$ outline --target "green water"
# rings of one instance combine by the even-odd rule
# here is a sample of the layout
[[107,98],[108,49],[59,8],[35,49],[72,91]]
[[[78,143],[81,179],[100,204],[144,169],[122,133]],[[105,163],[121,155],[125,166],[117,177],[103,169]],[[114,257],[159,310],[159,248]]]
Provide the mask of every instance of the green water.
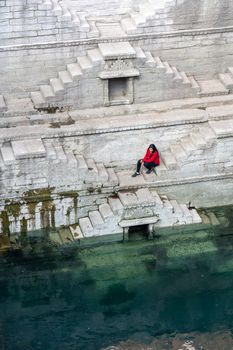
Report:
[[215,209],[222,225],[205,227],[194,230],[168,230],[161,233],[161,237],[151,241],[144,240],[115,244],[80,250],[75,248],[55,250],[44,243],[43,248],[35,240],[32,251],[5,254],[0,259],[0,350],[98,350],[128,339],[149,344],[157,337],[164,334],[199,332],[213,332],[217,330],[233,330],[233,234],[233,208]]

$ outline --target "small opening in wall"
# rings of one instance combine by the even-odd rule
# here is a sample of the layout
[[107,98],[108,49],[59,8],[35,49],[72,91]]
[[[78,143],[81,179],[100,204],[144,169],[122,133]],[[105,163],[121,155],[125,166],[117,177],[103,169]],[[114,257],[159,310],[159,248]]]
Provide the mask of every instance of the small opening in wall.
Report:
[[139,226],[135,226],[129,227],[129,240],[139,240],[144,239],[148,237],[148,225],[137,225]]
[[114,79],[109,79],[108,81],[109,87],[108,85],[109,97],[109,101],[111,105],[129,103],[128,88],[128,78],[112,78]]

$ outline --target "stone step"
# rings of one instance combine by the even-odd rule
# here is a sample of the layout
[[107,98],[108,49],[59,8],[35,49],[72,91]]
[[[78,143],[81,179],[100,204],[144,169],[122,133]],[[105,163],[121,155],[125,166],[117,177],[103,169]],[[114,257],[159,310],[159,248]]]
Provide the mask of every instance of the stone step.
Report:
[[196,209],[191,209],[190,212],[192,216],[192,222],[195,224],[202,223],[202,220]]
[[196,148],[201,149],[205,149],[207,146],[207,144],[205,140],[199,132],[198,130],[196,131],[191,132],[189,136],[193,144],[196,145]]
[[154,14],[154,8],[149,2],[144,4],[139,4],[139,11],[142,15],[143,16],[147,19],[152,18]]
[[55,151],[56,151],[57,159],[61,162],[67,162],[67,158],[64,150],[62,146],[60,145],[54,145]]
[[187,158],[187,154],[181,145],[177,143],[178,144],[171,145],[170,148],[171,153],[172,153],[177,160],[179,162]]
[[10,164],[14,164],[16,161],[13,151],[13,150],[10,144],[8,145],[3,145],[1,148],[1,153],[4,164],[8,165]]
[[24,139],[26,140],[21,140],[11,141],[11,144],[15,159],[25,159],[32,158],[45,157],[46,155],[46,150],[44,146],[43,141],[40,139]]
[[113,196],[115,197],[109,197],[108,200],[109,205],[115,215],[122,215],[123,211],[123,209],[124,209],[122,204],[120,200],[117,196]]
[[61,81],[63,85],[67,85],[72,83],[73,81],[71,76],[68,71],[62,71],[58,73],[59,77],[59,78]]
[[87,183],[91,183],[95,181],[99,180],[98,171],[95,161],[92,159],[86,159],[86,163],[88,168],[88,172],[86,173],[85,182]]
[[188,155],[191,155],[196,149],[196,145],[194,145],[190,137],[188,136],[184,137],[182,137],[179,142],[180,143],[182,147]]
[[141,203],[146,203],[151,204],[156,202],[154,197],[153,195],[148,188],[140,188],[142,189],[138,189],[135,193],[138,199],[138,202]]
[[7,110],[7,107],[3,96],[1,94],[0,97],[0,112],[3,112]]
[[104,222],[102,217],[99,211],[97,210],[95,211],[90,211],[88,214],[90,221],[93,227],[94,228],[101,229],[102,225],[103,227]]
[[99,205],[99,211],[104,221],[105,222],[112,221],[114,216],[114,214],[109,204],[108,203],[104,203],[104,204]]
[[60,228],[58,231],[58,233],[62,241],[62,244],[68,244],[74,241],[74,237],[69,228],[63,227],[65,228]]
[[80,21],[81,25],[79,29],[80,30],[84,32],[89,32],[90,28],[89,22],[87,21],[86,16],[82,14],[81,16],[80,14]]
[[81,230],[83,237],[89,237],[93,235],[93,231],[94,231],[92,224],[89,218],[90,217],[83,217],[85,218],[80,218],[79,221],[79,226]]
[[136,195],[134,194],[136,193],[130,192],[119,191],[118,194],[118,196],[120,200],[124,207],[133,206],[137,203],[138,200]]
[[157,168],[156,166],[156,173],[158,176],[162,176],[166,174],[167,173],[167,169],[162,159],[160,159],[160,164]]
[[81,24],[81,23],[80,19],[78,15],[74,9],[70,9],[71,19],[73,23],[77,26],[80,26]]
[[83,179],[88,171],[88,166],[85,159],[82,155],[76,154],[75,153],[75,157],[77,161],[78,165],[78,173],[79,177]]
[[180,72],[180,74],[183,80],[183,84],[188,85],[186,86],[191,86],[192,85],[188,77],[185,72]]
[[59,3],[58,4],[58,0],[52,0],[53,4],[53,10],[54,14],[58,16],[58,17],[62,16],[62,9]]
[[161,198],[155,189],[151,189],[150,191],[154,198],[155,198],[156,204],[158,207],[163,207],[164,205],[164,204]]
[[100,52],[98,48],[96,49],[92,49],[87,51],[87,55],[91,62],[93,66],[97,66],[104,63],[104,59]]
[[175,200],[170,200],[170,202],[174,210],[174,212],[175,214],[181,216],[181,218],[184,214],[184,213],[179,203]]
[[199,81],[198,83],[200,87],[200,91],[199,95],[202,97],[211,96],[221,95],[225,95],[229,93],[229,91],[220,81],[216,79],[212,79],[212,80]]
[[78,163],[78,162],[72,150],[68,150],[65,152],[68,164],[74,167],[77,167]]
[[169,211],[169,212],[173,213],[174,209],[172,205],[167,196],[168,195],[164,195],[164,194],[160,196],[161,199],[163,203],[163,207]]
[[208,212],[208,216],[210,220],[211,225],[215,226],[220,225],[220,222],[216,216],[214,212]]
[[156,68],[161,70],[165,72],[166,70],[166,68],[163,63],[159,56],[158,56],[154,58],[156,63]]
[[233,77],[233,67],[228,67],[227,72],[228,73]]
[[182,81],[183,79],[180,73],[174,65],[173,67],[171,67],[174,73],[174,80],[178,80]]
[[44,142],[45,147],[46,151],[47,158],[53,160],[55,160],[57,158],[57,154],[55,149],[52,143],[53,142]]
[[108,177],[108,183],[113,186],[117,186],[119,183],[119,181],[115,172],[113,168],[107,168],[106,171],[107,169]]
[[227,89],[232,90],[233,88],[233,76],[229,73],[222,74],[222,73],[218,75],[218,76],[220,80],[224,85]]
[[135,34],[137,31],[137,27],[135,23],[132,19],[131,17],[129,17],[121,19],[121,26],[124,31],[129,34]]
[[189,210],[186,204],[180,204],[180,206],[184,214],[183,216],[186,223],[192,223],[193,221],[193,217],[191,213],[191,210]]
[[78,57],[77,60],[78,63],[81,68],[82,72],[83,71],[87,70],[93,67],[92,64],[92,63],[88,57],[86,56],[80,56],[82,57]]
[[166,70],[165,73],[170,75],[174,76],[174,73],[171,67],[168,62],[164,61],[166,62],[163,62],[163,66],[164,66]]
[[143,50],[139,47],[135,47],[134,50],[135,50],[137,59],[139,59],[144,62],[146,61],[146,56]]
[[206,110],[208,114],[209,118],[210,119],[214,120],[227,119],[229,118],[230,120],[233,116],[233,104],[228,104],[230,105],[224,105],[209,107]]
[[172,170],[176,169],[177,167],[177,163],[176,159],[173,154],[174,153],[171,153],[168,149],[167,151],[163,151],[161,155],[161,159],[162,158],[164,163],[167,168],[167,169]]
[[50,100],[54,98],[55,96],[55,95],[53,91],[51,86],[49,85],[41,85],[40,87],[40,91],[45,99],[46,100]]
[[200,91],[200,87],[198,83],[193,76],[190,76],[189,79],[190,82],[193,89],[195,89],[198,93]]
[[89,24],[90,28],[89,30],[88,37],[91,38],[98,38],[100,35],[100,33],[98,29],[94,20],[92,22],[90,19]]
[[232,120],[218,120],[216,121],[210,121],[209,124],[214,132],[216,136],[216,138],[228,137],[232,137],[233,135],[233,125]]
[[211,146],[216,139],[216,136],[212,129],[207,125],[203,125],[198,128],[199,130],[200,135],[202,136],[205,141],[207,145],[207,146]]
[[72,63],[67,65],[67,70],[69,73],[71,77],[71,78],[75,80],[76,79],[82,75],[82,72],[80,67],[78,63]]
[[146,20],[145,16],[141,15],[143,14],[130,12],[130,15],[132,19],[136,26],[139,26],[144,24]]
[[146,63],[151,67],[155,67],[156,65],[156,63],[153,56],[152,55],[149,51],[146,51],[145,53],[146,59]]
[[47,103],[44,97],[40,91],[34,91],[36,92],[31,92],[30,95],[33,103],[36,108],[42,108],[47,106]]
[[60,5],[62,9],[62,16],[65,20],[67,19],[71,21],[71,14],[66,5],[60,2]]
[[51,79],[50,80],[50,84],[52,88],[52,90],[55,95],[61,93],[63,93],[64,89],[64,87],[62,81],[61,82],[60,78],[53,78]]
[[77,227],[69,226],[69,228],[74,240],[80,239],[83,238],[83,234],[81,230],[79,225],[75,226]]
[[108,173],[103,163],[96,163],[96,168],[97,166],[99,180],[105,183],[106,182],[108,182]]
[[152,172],[149,174],[146,173],[147,169],[146,168],[141,172],[143,176],[143,177],[145,180],[147,182],[152,183],[150,182],[155,182],[157,178],[157,173],[155,167],[153,171],[152,169]]

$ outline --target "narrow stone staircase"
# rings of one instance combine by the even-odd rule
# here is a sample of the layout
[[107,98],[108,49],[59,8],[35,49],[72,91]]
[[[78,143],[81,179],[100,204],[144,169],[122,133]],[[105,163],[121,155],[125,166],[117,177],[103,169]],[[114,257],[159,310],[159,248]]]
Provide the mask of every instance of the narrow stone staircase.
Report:
[[146,24],[146,22],[156,16],[156,14],[161,14],[159,15],[165,14],[167,10],[171,7],[176,5],[176,1],[166,0],[148,0],[143,3],[144,4],[139,4],[138,6],[134,6],[134,9],[129,12],[128,15],[122,17],[121,21],[121,25],[127,34],[134,34],[143,32],[143,28]]
[[0,97],[0,112],[5,112],[7,109],[6,103],[4,98],[1,94]]
[[93,21],[89,22],[86,17],[87,16],[83,13],[77,13],[74,9],[70,9],[65,2],[66,1],[60,0],[43,0],[43,4],[47,9],[52,10],[53,14],[57,17],[57,21],[60,22],[72,25],[73,29],[77,32],[81,33],[81,38],[90,37],[90,38],[94,38],[99,37],[99,32]]
[[185,164],[191,161],[197,155],[201,154],[205,150],[212,147],[216,140],[216,136],[212,128],[208,125],[202,125],[195,128],[186,136],[181,137],[177,142],[173,144],[166,150],[161,152],[162,163],[161,167],[162,168],[158,167],[158,174],[164,171],[164,164],[167,170],[173,170],[181,167]]
[[31,98],[36,108],[40,108],[47,107],[48,103],[52,103],[56,101],[63,95],[65,89],[71,85],[76,81],[87,71],[93,68],[98,65],[104,64],[104,59],[102,55],[100,50],[98,48],[94,49],[88,50],[86,55],[78,57],[75,63],[71,63],[66,66],[66,70],[59,72],[57,77],[49,80],[49,84],[40,86],[40,91],[31,92]]
[[91,237],[127,233],[129,228],[132,227],[142,225],[148,225],[148,229],[152,232],[156,230],[156,228],[182,225],[189,224],[201,223],[202,221],[199,215],[195,209],[190,210],[185,204],[180,204],[174,200],[169,200],[166,195],[159,195],[155,189],[139,188],[139,189],[128,191],[119,191],[115,196],[109,197],[107,203],[99,205],[98,211],[90,211],[86,217],[80,218],[77,227],[71,229],[72,234],[74,239],[90,238]]
[[152,53],[149,51],[145,51],[139,47],[135,47],[134,49],[135,49],[137,56],[136,56],[139,61],[143,62],[149,66],[154,68],[155,69],[159,72],[165,74],[166,78],[172,80],[177,83],[177,88],[181,87],[186,89],[190,88],[191,89],[191,93],[194,94],[200,93],[200,87],[199,85],[193,76],[188,77],[184,71],[179,71],[175,66],[171,66],[167,61],[162,61],[162,59],[158,56],[154,57]]
[[[114,168],[106,168],[104,164],[100,162],[96,162],[90,158],[84,158],[83,156],[72,150],[66,149],[61,145],[56,143],[51,140],[33,139],[28,139],[24,140],[14,141],[4,143],[0,149],[0,167],[2,170],[2,178],[11,177],[14,182],[14,177],[12,173],[12,169],[11,165],[14,164],[15,170],[16,182],[22,186],[26,180],[25,185],[34,184],[43,168],[43,177],[46,183],[52,186],[58,185],[64,172],[67,178],[70,177],[75,182],[86,184],[91,186],[96,183],[100,184],[105,187],[110,186],[114,187],[118,185],[118,179],[114,170]],[[19,164],[26,168],[23,174],[17,172]],[[22,175],[22,179],[20,178],[20,174]],[[33,166],[31,160],[33,159]]]
[[47,158],[50,164],[61,164],[72,171],[73,168],[75,178],[81,181],[86,184],[100,183],[104,186],[114,186],[118,185],[118,179],[115,173],[114,168],[106,168],[104,164],[100,162],[96,162],[91,158],[86,158],[80,154],[75,151],[66,149],[61,145],[57,145],[50,141],[47,140],[44,142],[47,154]]

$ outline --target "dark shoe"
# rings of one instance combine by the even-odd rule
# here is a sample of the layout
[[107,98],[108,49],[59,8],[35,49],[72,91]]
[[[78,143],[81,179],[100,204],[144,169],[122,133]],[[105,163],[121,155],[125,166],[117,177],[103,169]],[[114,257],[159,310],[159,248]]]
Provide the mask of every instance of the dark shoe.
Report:
[[141,174],[137,172],[136,172],[131,176],[134,177],[139,176]]
[[152,169],[148,169],[146,172],[146,174],[150,174],[153,170]]

